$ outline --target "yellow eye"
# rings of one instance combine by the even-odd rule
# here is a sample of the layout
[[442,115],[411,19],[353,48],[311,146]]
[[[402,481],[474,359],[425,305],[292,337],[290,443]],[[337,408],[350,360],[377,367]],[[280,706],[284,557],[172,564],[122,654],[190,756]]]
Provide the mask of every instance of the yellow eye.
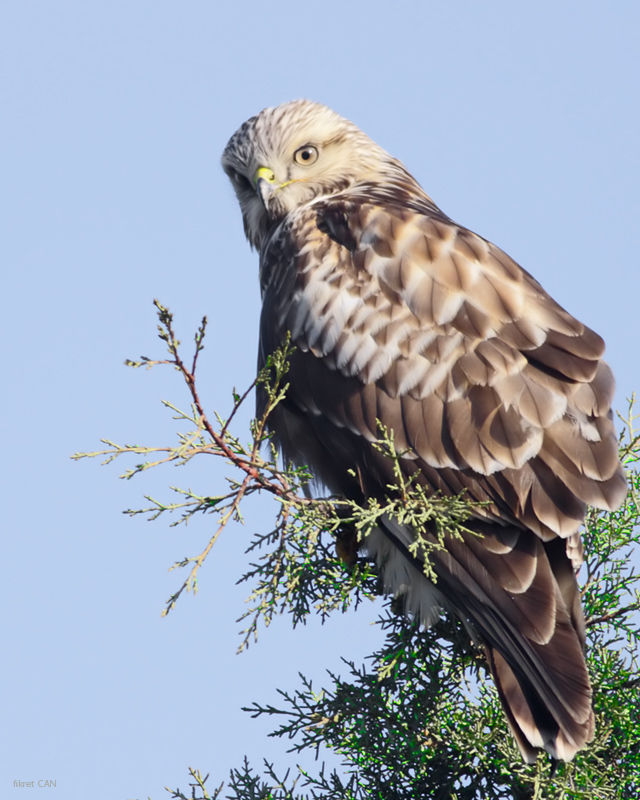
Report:
[[318,151],[316,147],[312,145],[304,145],[296,150],[294,154],[294,160],[298,165],[307,166],[314,164],[318,158]]

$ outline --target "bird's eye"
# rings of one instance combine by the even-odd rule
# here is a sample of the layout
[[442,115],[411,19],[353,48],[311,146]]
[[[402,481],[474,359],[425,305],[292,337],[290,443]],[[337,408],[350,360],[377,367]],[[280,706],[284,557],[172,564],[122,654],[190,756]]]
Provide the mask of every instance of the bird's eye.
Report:
[[306,145],[297,149],[294,154],[294,160],[298,165],[307,166],[314,164],[318,158],[318,151],[316,147],[312,145]]

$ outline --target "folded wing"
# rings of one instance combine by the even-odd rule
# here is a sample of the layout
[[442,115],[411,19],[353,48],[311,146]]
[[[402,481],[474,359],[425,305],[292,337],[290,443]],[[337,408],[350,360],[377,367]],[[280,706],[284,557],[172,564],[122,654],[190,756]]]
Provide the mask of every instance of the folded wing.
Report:
[[[368,545],[382,567],[388,591],[414,592],[414,608],[427,623],[433,620],[433,603],[451,607],[477,630],[486,645],[488,661],[509,720],[525,757],[531,760],[540,746],[559,758],[569,759],[592,735],[591,691],[582,653],[584,627],[571,555],[579,549],[576,535],[588,504],[604,509],[617,507],[626,494],[610,407],[613,391],[612,373],[601,359],[604,347],[600,337],[561,308],[530,275],[494,245],[450,221],[428,201],[395,204],[368,188],[366,195],[343,194],[305,206],[274,230],[261,251],[263,309],[261,321],[260,366],[289,330],[297,350],[292,357],[289,393],[270,423],[287,458],[311,466],[319,480],[335,491],[354,497],[383,493],[393,477],[390,460],[373,447],[380,424],[393,431],[404,472],[434,491],[465,495],[484,504],[472,525],[481,536],[447,540],[447,551],[434,557],[438,580],[434,591],[407,551],[413,533],[389,523]],[[407,589],[407,573],[416,585]]]

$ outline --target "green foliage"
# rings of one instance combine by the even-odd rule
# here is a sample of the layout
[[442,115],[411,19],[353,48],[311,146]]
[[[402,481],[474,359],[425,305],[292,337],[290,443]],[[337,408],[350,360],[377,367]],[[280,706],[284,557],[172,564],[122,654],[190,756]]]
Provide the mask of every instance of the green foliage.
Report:
[[[629,474],[630,492],[623,508],[611,513],[590,510],[584,532],[583,602],[586,616],[588,665],[593,682],[597,732],[593,742],[569,764],[554,764],[542,753],[534,765],[524,765],[503,714],[480,648],[471,642],[461,622],[446,617],[425,632],[390,601],[379,623],[386,639],[364,667],[345,662],[346,676],[328,674],[329,688],[316,690],[303,675],[295,691],[282,691],[279,708],[255,702],[246,710],[254,716],[271,715],[280,723],[272,735],[291,739],[291,752],[330,750],[341,758],[343,771],[287,772],[281,776],[266,762],[260,776],[246,763],[231,772],[228,782],[209,794],[202,774],[191,768],[190,794],[167,789],[175,799],[225,797],[234,800],[344,800],[427,798],[454,800],[588,800],[636,800],[640,795],[640,644],[638,575],[630,563],[630,554],[640,543],[640,438],[635,432],[631,402],[620,452]],[[180,501],[168,504],[148,497],[150,507],[125,512],[156,519],[168,512],[180,515],[175,524],[187,523],[196,513],[217,514],[217,528],[203,552],[175,563],[173,568],[189,568],[188,577],[169,599],[164,613],[169,613],[184,590],[197,590],[197,572],[230,520],[242,521],[240,506],[245,496],[265,491],[279,503],[273,530],[255,535],[248,549],[252,561],[241,580],[252,586],[240,650],[256,637],[261,623],[268,625],[275,614],[288,613],[294,626],[316,613],[323,618],[380,594],[375,566],[357,555],[357,548],[384,514],[421,530],[428,521],[439,534],[459,532],[470,509],[462,498],[427,497],[396,469],[396,480],[385,503],[373,500],[362,506],[330,498],[315,500],[308,495],[308,472],[280,466],[265,425],[269,414],[285,395],[289,346],[287,342],[257,379],[267,393],[267,412],[253,424],[248,445],[231,433],[230,424],[250,392],[234,393],[230,417],[210,421],[201,405],[195,382],[196,363],[203,348],[206,318],[195,336],[195,354],[189,368],[181,358],[170,312],[157,303],[160,335],[170,352],[167,360],[127,362],[132,367],[170,364],[182,374],[193,400],[189,413],[165,403],[191,430],[178,434],[177,445],[163,447],[121,446],[104,439],[107,448],[73,457],[103,456],[106,463],[125,455],[149,458],[120,475],[126,480],[151,467],[170,462],[184,464],[200,453],[225,458],[241,477],[230,479],[225,493],[204,497],[173,487]],[[424,559],[440,542],[417,535],[416,554]],[[398,462],[391,434],[381,429],[379,447]]]

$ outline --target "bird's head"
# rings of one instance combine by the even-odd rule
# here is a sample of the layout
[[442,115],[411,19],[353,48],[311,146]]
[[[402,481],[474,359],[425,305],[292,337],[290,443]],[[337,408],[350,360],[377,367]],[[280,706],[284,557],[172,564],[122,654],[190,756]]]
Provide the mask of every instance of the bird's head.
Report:
[[389,155],[352,123],[325,106],[305,100],[296,100],[263,111],[243,124],[228,142],[222,157],[222,164],[233,185],[242,209],[245,232],[252,246],[259,248],[262,240],[271,227],[295,209],[317,197],[324,197],[360,184],[388,181],[394,171],[401,171],[405,179],[408,175],[400,163]]

